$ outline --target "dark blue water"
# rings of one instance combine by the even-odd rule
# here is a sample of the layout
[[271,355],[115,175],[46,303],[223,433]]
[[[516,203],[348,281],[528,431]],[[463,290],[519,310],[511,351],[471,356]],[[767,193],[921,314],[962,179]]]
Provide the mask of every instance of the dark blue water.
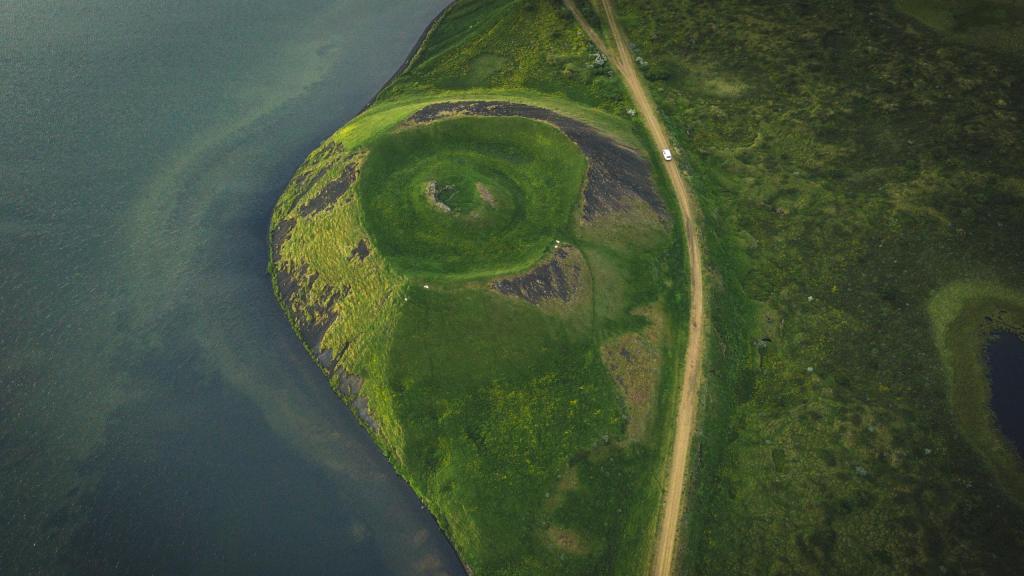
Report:
[[0,2],[0,509],[0,574],[424,574],[460,572],[457,560],[435,524],[332,393],[295,338],[274,301],[265,271],[268,217],[281,188],[309,150],[359,110],[394,72],[423,30],[448,0],[4,0]]
[[1024,459],[1024,342],[1017,335],[1007,332],[1001,332],[993,335],[987,347],[987,357],[992,393],[991,405],[996,416],[999,429],[1014,444],[1019,455]]

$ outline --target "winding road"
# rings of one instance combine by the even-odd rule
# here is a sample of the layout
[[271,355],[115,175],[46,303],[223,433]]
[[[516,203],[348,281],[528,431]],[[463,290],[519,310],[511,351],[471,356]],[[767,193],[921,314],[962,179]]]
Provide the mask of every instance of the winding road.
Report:
[[[696,423],[696,415],[702,372],[701,367],[705,343],[705,324],[703,268],[697,210],[694,198],[676,163],[668,162],[665,167],[668,178],[682,212],[691,277],[690,325],[675,426],[675,431],[656,542],[651,573],[657,576],[667,576],[671,574],[682,509],[691,442]],[[620,75],[646,128],[658,149],[671,148],[667,132],[658,115],[656,107],[635,65],[626,36],[617,19],[611,0],[599,0],[614,43],[611,48],[587,22],[573,0],[564,1],[594,45],[604,53]]]

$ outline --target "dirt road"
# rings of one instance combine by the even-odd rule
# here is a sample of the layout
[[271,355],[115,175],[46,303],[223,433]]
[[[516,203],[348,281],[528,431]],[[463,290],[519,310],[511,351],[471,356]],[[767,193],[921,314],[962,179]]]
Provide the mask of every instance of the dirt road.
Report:
[[[675,432],[651,572],[657,576],[667,576],[671,574],[677,534],[681,516],[691,442],[696,422],[696,413],[705,339],[705,321],[702,253],[695,201],[675,161],[665,165],[668,177],[682,212],[691,276],[690,326],[676,420]],[[617,20],[611,0],[600,0],[613,42],[609,48],[598,33],[589,26],[573,0],[564,0],[594,45],[604,53],[620,74],[648,132],[659,149],[671,148],[667,131],[658,116],[657,110],[635,65],[626,36]]]

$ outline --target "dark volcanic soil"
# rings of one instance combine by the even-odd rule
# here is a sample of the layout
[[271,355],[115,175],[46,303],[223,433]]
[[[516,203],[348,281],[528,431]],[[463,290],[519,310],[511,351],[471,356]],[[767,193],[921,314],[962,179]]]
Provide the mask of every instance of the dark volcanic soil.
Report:
[[329,287],[325,297],[319,300],[313,297],[312,290],[319,274],[315,273],[307,277],[307,267],[303,265],[297,269],[283,268],[277,271],[276,280],[282,301],[286,303],[289,309],[302,338],[317,356],[323,369],[330,375],[334,373],[338,358],[333,357],[321,344],[327,331],[337,318],[334,305],[347,296],[350,290],[347,286],[339,288]]
[[[278,267],[274,276],[281,298],[301,339],[308,346],[317,362],[335,389],[352,407],[361,420],[374,431],[379,431],[379,425],[370,412],[365,398],[358,396],[364,381],[358,376],[348,372],[338,364],[350,346],[346,341],[337,352],[323,346],[323,340],[330,327],[339,318],[334,309],[337,302],[347,297],[351,289],[347,285],[340,288],[328,288],[326,297],[318,300],[311,295],[312,288],[317,279],[317,274],[306,277],[308,268],[304,265],[295,270]],[[360,242],[360,246],[365,246],[365,242]]]
[[650,206],[659,217],[667,217],[664,203],[655,191],[649,162],[634,151],[619,145],[610,138],[584,123],[558,114],[546,109],[522,104],[491,101],[473,101],[469,102],[448,102],[429,105],[409,117],[410,123],[423,123],[457,115],[494,116],[519,116],[544,121],[556,126],[579,147],[588,159],[587,182],[584,191],[584,219],[588,221],[600,214],[618,211],[627,207],[626,201],[631,197],[637,197]]
[[276,264],[280,259],[280,251],[281,247],[290,234],[296,223],[295,218],[288,218],[281,221],[273,230],[271,234],[271,246],[273,262]]
[[353,258],[357,258],[361,261],[365,260],[370,254],[370,250],[368,245],[365,239],[360,239],[356,247],[351,250],[348,260],[352,260]]
[[320,193],[310,200],[303,206],[299,210],[301,216],[306,217],[326,209],[330,207],[348,191],[354,181],[356,180],[358,171],[356,162],[352,162],[346,166],[341,176],[335,180],[327,184]]
[[556,298],[567,303],[579,289],[582,271],[582,258],[577,249],[561,246],[555,249],[551,259],[522,275],[493,281],[490,286],[503,294],[522,298],[533,304],[540,304],[543,300]]

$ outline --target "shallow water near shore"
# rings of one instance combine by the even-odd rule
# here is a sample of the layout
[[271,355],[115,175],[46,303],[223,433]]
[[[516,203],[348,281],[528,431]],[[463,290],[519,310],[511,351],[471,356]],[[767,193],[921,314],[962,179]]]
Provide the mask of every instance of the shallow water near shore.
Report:
[[1016,334],[1009,332],[998,332],[993,335],[986,349],[986,356],[992,393],[991,405],[1000,430],[1015,446],[1018,455],[1024,458],[1024,341]]
[[356,113],[399,66],[421,33],[448,0],[298,0],[289,3],[117,1],[9,0],[0,5],[0,254],[0,569],[4,574],[462,573],[457,558],[432,519],[334,395],[293,334],[273,298],[266,270],[269,211],[294,169],[316,144]]

